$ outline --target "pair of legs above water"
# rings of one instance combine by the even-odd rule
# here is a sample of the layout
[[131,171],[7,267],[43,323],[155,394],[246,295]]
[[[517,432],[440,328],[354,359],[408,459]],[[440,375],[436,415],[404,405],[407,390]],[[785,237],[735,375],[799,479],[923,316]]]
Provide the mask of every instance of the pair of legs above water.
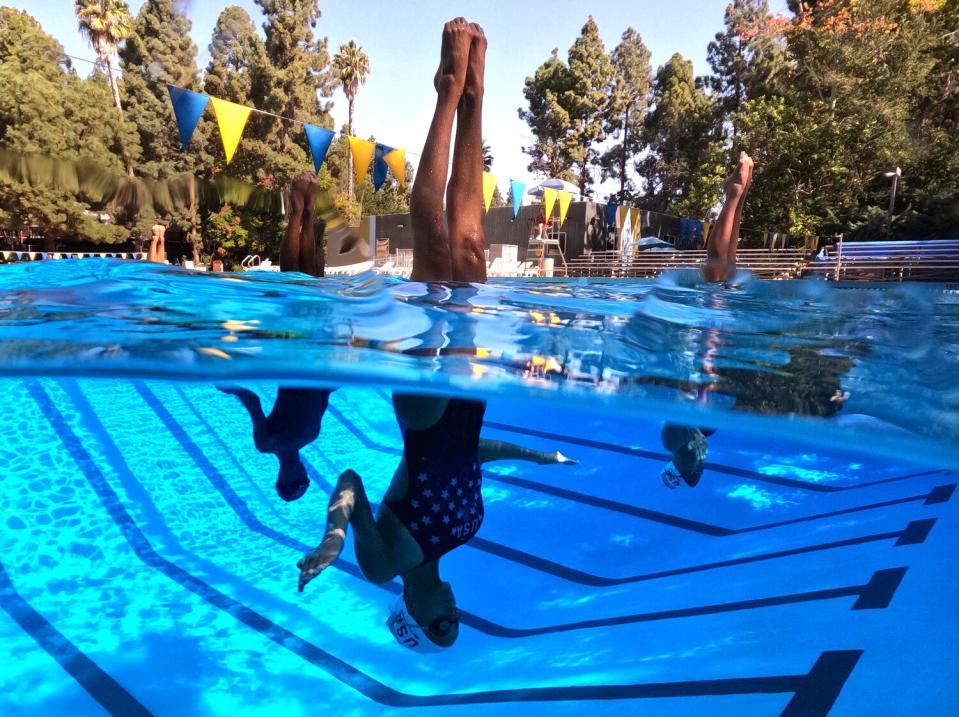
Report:
[[[250,415],[253,425],[254,444],[259,452],[275,454],[279,462],[276,491],[283,500],[292,501],[301,498],[309,486],[310,481],[299,454],[300,450],[318,438],[331,391],[304,387],[279,387],[273,408],[268,416],[263,410],[259,396],[245,388],[221,388],[222,391],[236,396]],[[289,195],[287,228],[280,250],[280,266],[282,271],[294,271],[318,277],[324,276],[325,259],[321,244],[324,226],[314,218],[318,188],[313,173],[302,173],[295,178]]]

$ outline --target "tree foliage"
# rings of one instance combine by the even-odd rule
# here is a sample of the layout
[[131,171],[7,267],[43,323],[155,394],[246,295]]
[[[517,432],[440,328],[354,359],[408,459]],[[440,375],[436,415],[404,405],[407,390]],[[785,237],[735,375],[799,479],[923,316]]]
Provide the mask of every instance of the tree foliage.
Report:
[[[555,51],[525,82],[526,107],[519,111],[533,133],[529,171],[587,183],[598,168],[603,180],[617,180],[611,199],[671,213],[706,217],[716,209],[721,181],[733,157],[743,148],[757,157],[755,180],[745,208],[744,226],[803,235],[841,233],[862,237],[894,236],[916,238],[959,234],[959,9],[957,0],[790,0],[788,15],[773,15],[766,0],[735,0],[725,9],[724,26],[707,48],[710,73],[697,79],[689,62],[674,54],[649,83],[649,55],[637,33],[628,29],[610,56],[611,80],[603,85],[602,43],[594,35],[595,23],[588,22],[576,44],[577,71]],[[897,166],[903,171],[892,227],[884,216],[890,185],[885,173]],[[596,104],[603,104],[604,124],[600,134],[588,123]],[[600,101],[598,89],[606,90],[605,102]]]

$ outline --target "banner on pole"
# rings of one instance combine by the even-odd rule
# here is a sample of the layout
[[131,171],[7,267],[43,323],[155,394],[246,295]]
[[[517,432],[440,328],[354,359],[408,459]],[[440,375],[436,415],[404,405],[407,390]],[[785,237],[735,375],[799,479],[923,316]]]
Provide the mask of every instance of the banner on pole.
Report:
[[615,203],[608,203],[606,206],[606,221],[607,227],[613,227],[616,225],[616,221],[619,204]]

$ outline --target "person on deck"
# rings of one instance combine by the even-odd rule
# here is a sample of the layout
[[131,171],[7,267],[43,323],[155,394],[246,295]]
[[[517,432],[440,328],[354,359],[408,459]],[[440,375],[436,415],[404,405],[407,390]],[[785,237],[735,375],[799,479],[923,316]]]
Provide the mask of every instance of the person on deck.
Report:
[[[359,475],[349,469],[341,475],[330,499],[325,536],[318,547],[299,561],[299,591],[341,555],[348,526],[353,526],[357,562],[368,580],[379,584],[400,576],[404,590],[391,609],[387,624],[398,643],[417,651],[436,651],[452,645],[458,636],[458,614],[452,588],[439,576],[440,557],[471,540],[484,520],[480,465],[491,460],[517,459],[543,463],[571,463],[559,453],[541,453],[509,444],[479,439],[486,403],[473,400],[393,393],[393,406],[403,434],[403,455],[376,517]],[[425,282],[484,282],[486,278],[485,242],[482,224],[482,139],[481,126],[486,39],[480,26],[458,18],[445,24],[442,36],[440,67],[434,79],[437,103],[412,192],[411,210],[414,240],[413,280]],[[450,182],[446,192],[449,228],[443,218],[443,203],[454,116],[457,127]]]
[[[267,416],[256,393],[244,388],[219,387],[222,392],[236,396],[250,415],[253,423],[253,439],[258,452],[275,454],[279,461],[279,470],[275,488],[278,494],[284,501],[293,501],[303,496],[311,483],[299,452],[319,437],[323,417],[327,409],[331,390],[301,387],[282,387],[278,389],[272,412]],[[325,264],[322,246],[317,246],[317,233],[322,241],[324,224],[315,220],[315,210],[318,188],[313,173],[301,173],[294,181],[290,196],[288,225],[280,249],[280,271],[296,271],[318,277],[324,274]]]

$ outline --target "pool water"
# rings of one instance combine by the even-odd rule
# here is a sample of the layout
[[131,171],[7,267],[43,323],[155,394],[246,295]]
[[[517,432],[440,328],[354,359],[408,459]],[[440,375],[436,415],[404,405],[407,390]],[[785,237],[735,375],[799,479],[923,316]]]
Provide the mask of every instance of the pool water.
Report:
[[[1,380],[3,474],[0,495],[0,714],[308,715],[328,709],[339,714],[496,714],[515,709],[530,714],[944,714],[959,706],[956,601],[959,463],[952,438],[955,391],[944,372],[957,360],[955,299],[944,289],[838,290],[798,281],[774,289],[783,305],[808,302],[803,317],[759,306],[756,287],[726,291],[722,308],[703,292],[676,284],[532,283],[492,285],[434,302],[437,289],[411,284],[380,286],[372,279],[318,285],[273,278],[228,280],[177,273],[129,275],[127,267],[93,261],[83,269],[6,272],[0,324],[6,378]],[[298,594],[296,561],[322,537],[331,482],[348,466],[361,474],[374,501],[386,490],[402,447],[388,391],[412,386],[489,398],[483,436],[572,456],[576,466],[499,462],[484,466],[485,521],[477,539],[443,558],[442,576],[452,584],[463,616],[457,645],[439,655],[414,655],[395,644],[384,623],[399,583],[375,586],[360,578],[349,539],[341,560]],[[795,366],[796,346],[815,346],[821,355],[856,359],[842,387],[877,398],[830,417],[781,416],[740,391],[708,398],[676,382],[701,383],[704,354],[719,367]],[[269,408],[278,381],[345,385],[333,394],[320,438],[303,452],[313,484],[301,500],[285,504],[273,492],[277,461],[254,450],[247,413],[213,384],[230,381],[253,387]],[[658,439],[666,418],[717,426],[700,486],[668,491],[658,477],[668,458]],[[792,377],[813,394],[821,377]],[[488,352],[453,352],[470,344]]]

